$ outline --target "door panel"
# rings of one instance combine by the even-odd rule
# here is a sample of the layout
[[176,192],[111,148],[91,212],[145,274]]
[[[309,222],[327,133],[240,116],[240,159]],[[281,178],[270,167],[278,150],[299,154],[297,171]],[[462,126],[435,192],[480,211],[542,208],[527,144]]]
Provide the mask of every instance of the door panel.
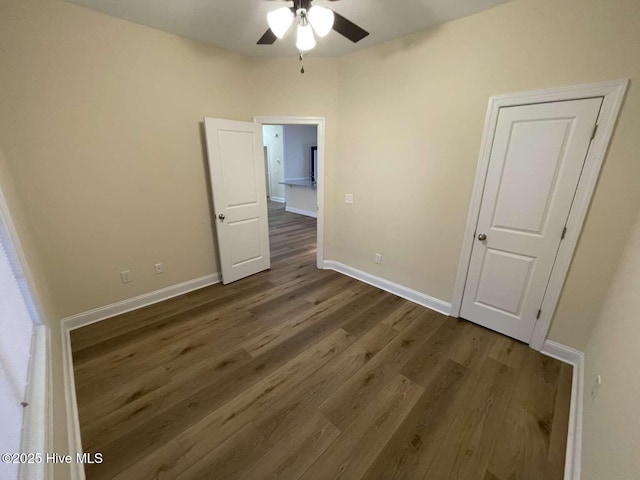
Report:
[[256,182],[257,168],[254,155],[253,132],[243,132],[218,130],[220,149],[221,170],[227,207],[238,207],[258,203],[258,195]]
[[212,190],[222,278],[222,282],[226,284],[270,268],[270,259],[264,156],[261,126],[257,124],[210,118],[205,118],[205,125]]
[[230,241],[234,246],[232,253],[232,266],[237,266],[243,263],[259,258],[262,255],[260,243],[254,239],[260,238],[260,230],[262,226],[260,222],[260,218],[256,217],[228,223],[228,232]]
[[[557,184],[559,170],[563,163],[560,158],[563,154],[572,122],[569,118],[555,121],[530,121],[513,123],[506,155],[508,160],[503,163],[503,169],[496,201],[492,227],[531,233],[541,235],[549,211],[551,195]],[[534,150],[530,145],[537,145]]]
[[[464,294],[461,312],[462,317],[525,342],[530,340],[537,314],[543,298],[590,143],[592,133],[602,102],[601,98],[501,108],[499,112]],[[485,240],[478,239],[479,234],[487,235]]]
[[487,248],[481,270],[478,292],[476,298],[477,303],[517,317],[520,315],[524,294],[527,290],[536,259],[531,257],[491,249]]

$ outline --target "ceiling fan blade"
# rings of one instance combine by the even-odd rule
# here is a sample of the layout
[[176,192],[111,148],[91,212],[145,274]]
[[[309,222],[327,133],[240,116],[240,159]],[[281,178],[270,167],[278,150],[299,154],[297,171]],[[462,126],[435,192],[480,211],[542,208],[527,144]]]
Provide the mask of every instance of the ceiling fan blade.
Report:
[[334,10],[334,22],[333,29],[337,32],[353,42],[356,43],[364,38],[370,34],[360,27],[336,12]]
[[258,41],[257,44],[260,45],[270,45],[274,43],[277,39],[277,36],[273,33],[271,29],[269,28]]

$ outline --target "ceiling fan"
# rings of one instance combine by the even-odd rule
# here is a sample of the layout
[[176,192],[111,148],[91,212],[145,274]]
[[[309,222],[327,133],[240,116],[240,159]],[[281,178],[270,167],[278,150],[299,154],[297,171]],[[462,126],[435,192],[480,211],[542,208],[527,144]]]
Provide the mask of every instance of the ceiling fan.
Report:
[[[267,14],[267,19],[269,27],[258,41],[257,45],[271,45],[279,38],[283,38],[294,21],[298,21],[296,44],[299,54],[300,61],[302,62],[304,53],[314,48],[316,44],[314,33],[319,37],[325,37],[332,29],[355,43],[368,36],[368,32],[341,15],[329,8],[313,5],[313,0],[293,0],[293,7],[282,7]],[[304,74],[304,65],[300,72]]]

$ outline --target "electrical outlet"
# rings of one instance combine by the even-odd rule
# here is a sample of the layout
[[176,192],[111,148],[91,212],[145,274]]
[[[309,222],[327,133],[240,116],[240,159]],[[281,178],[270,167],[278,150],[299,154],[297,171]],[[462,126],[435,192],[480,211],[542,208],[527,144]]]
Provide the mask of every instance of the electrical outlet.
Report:
[[345,203],[348,204],[352,204],[354,203],[354,199],[353,194],[351,194],[347,193],[346,195],[345,193]]
[[597,375],[592,386],[591,392],[591,396],[592,400],[595,400],[598,395],[602,381],[602,379],[601,375]]
[[130,274],[130,270],[124,270],[126,271],[121,271],[120,274],[122,283],[127,283],[131,282]]
[[375,258],[374,260],[376,264],[381,264],[382,260],[382,255],[380,254],[375,254]]
[[162,263],[158,263],[154,265],[155,275],[163,273],[163,265]]

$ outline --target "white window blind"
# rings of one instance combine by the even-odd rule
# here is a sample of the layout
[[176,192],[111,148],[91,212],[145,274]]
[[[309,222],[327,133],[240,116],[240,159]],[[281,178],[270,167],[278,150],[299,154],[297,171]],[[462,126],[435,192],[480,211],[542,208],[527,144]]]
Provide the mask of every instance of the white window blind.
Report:
[[[33,320],[34,307],[27,290],[27,285],[8,231],[6,220],[0,210],[0,433],[0,453],[20,453],[24,409],[23,404],[28,377],[31,348],[31,339],[34,325]],[[0,479],[14,479],[18,477],[18,464],[0,463]]]

